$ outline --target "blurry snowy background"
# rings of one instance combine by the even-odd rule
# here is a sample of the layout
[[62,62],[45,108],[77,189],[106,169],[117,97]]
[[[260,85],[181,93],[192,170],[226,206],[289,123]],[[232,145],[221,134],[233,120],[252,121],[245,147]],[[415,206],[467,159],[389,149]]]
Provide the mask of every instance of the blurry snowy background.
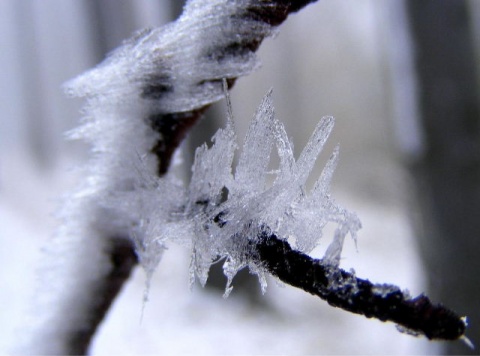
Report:
[[[258,54],[264,66],[248,78],[239,79],[232,92],[233,110],[239,137],[243,137],[248,122],[266,91],[273,86],[277,117],[283,121],[297,148],[302,148],[321,116],[334,115],[337,123],[315,177],[335,145],[340,142],[340,161],[333,183],[334,194],[342,205],[357,213],[363,224],[356,251],[352,241],[347,241],[341,266],[375,282],[392,282],[417,294],[426,289],[424,273],[409,219],[412,207],[410,185],[403,161],[417,149],[415,125],[400,125],[408,134],[400,134],[398,108],[393,105],[396,92],[392,89],[395,78],[392,56],[402,44],[401,7],[399,1],[352,0],[321,0],[288,19],[277,38],[265,41]],[[2,355],[13,347],[22,331],[29,299],[34,298],[35,270],[43,258],[42,249],[54,233],[56,224],[53,215],[63,194],[74,188],[78,178],[74,169],[86,161],[89,149],[84,143],[65,141],[63,133],[77,126],[81,101],[66,98],[61,87],[64,82],[96,64],[135,30],[150,26],[159,26],[174,19],[181,10],[181,0],[42,0],[1,0],[0,5],[0,116],[0,351]],[[439,345],[398,333],[393,325],[370,320],[331,308],[320,300],[271,280],[266,296],[247,299],[238,286],[227,300],[222,299],[222,290],[188,288],[189,251],[173,246],[165,255],[156,273],[142,323],[140,317],[145,276],[139,267],[125,287],[96,338],[92,350],[93,354],[172,354],[176,353],[201,354],[422,354],[438,352]],[[209,138],[216,128],[224,124],[224,102],[214,106],[183,148],[187,162],[195,146]],[[314,252],[320,257],[328,239]]]

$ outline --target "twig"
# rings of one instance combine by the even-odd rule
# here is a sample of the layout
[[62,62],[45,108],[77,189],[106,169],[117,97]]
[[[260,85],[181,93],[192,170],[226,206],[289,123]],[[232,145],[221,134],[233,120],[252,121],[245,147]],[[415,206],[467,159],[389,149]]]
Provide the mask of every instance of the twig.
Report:
[[329,265],[320,259],[314,259],[291,248],[287,241],[280,239],[274,234],[263,233],[255,242],[253,251],[263,267],[270,273],[289,285],[302,289],[325,300],[331,305],[350,312],[385,321],[391,321],[401,326],[408,332],[415,334],[422,334],[431,339],[455,340],[464,337],[466,326],[465,318],[461,317],[441,304],[432,304],[428,297],[423,294],[413,298],[396,286],[388,284],[374,284],[367,280],[357,278],[354,274]]

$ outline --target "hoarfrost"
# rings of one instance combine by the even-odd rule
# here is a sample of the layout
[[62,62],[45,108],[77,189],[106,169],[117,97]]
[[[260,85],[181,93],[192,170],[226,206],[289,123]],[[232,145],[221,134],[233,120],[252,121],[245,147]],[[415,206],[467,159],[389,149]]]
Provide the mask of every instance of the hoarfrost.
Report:
[[[340,150],[336,147],[311,192],[307,193],[305,184],[334,125],[333,117],[325,117],[321,119],[298,159],[294,157],[292,146],[282,123],[275,118],[272,100],[272,91],[268,91],[256,112],[246,135],[237,166],[232,168],[237,145],[230,105],[227,124],[214,135],[212,146],[203,145],[196,150],[190,183],[187,188],[172,172],[157,178],[151,157],[139,155],[151,146],[155,136],[136,147],[134,137],[145,137],[149,131],[142,123],[131,124],[127,108],[124,116],[109,119],[112,113],[102,112],[103,121],[78,131],[89,130],[90,137],[104,130],[114,130],[122,143],[97,141],[97,150],[117,153],[119,159],[111,161],[108,170],[100,159],[93,166],[95,181],[87,185],[86,195],[97,213],[103,216],[107,213],[115,218],[107,222],[108,227],[129,235],[133,239],[139,260],[147,275],[147,293],[151,277],[170,241],[192,248],[191,281],[198,279],[201,284],[206,284],[211,263],[224,258],[224,272],[228,279],[225,296],[231,292],[231,284],[237,271],[247,266],[258,276],[265,291],[266,281],[260,261],[255,260],[252,246],[265,231],[293,240],[293,247],[307,253],[317,246],[322,235],[322,230],[329,222],[337,225],[332,243],[327,248],[325,260],[333,266],[338,266],[345,237],[349,234],[355,239],[361,224],[355,215],[337,204],[331,196],[330,185]],[[277,150],[280,161],[272,184],[268,187],[266,179],[272,149]],[[97,105],[91,110],[99,110]]]
[[[231,283],[238,270],[248,266],[252,272],[258,275],[263,289],[267,286],[261,261],[256,260],[252,245],[266,232],[285,237],[294,237],[294,248],[306,253],[310,252],[319,242],[324,226],[329,223],[337,224],[334,240],[327,249],[325,258],[333,267],[338,265],[345,235],[350,234],[354,239],[361,223],[354,214],[339,206],[331,196],[329,187],[338,158],[338,146],[334,151],[311,192],[307,193],[305,183],[334,125],[334,118],[326,117],[321,119],[299,158],[295,160],[284,126],[275,117],[270,90],[258,107],[247,132],[236,169],[232,168],[234,156],[237,146],[230,104],[227,124],[214,135],[212,146],[203,145],[196,150],[189,187],[184,187],[170,174],[161,178],[151,176],[136,184],[136,197],[130,196],[130,192],[118,193],[111,201],[112,206],[124,206],[127,210],[142,211],[144,215],[138,217],[139,223],[132,228],[140,261],[150,277],[159,261],[159,257],[169,240],[192,248],[191,281],[198,279],[203,286],[207,282],[210,266],[217,261],[224,259],[224,272],[228,279],[225,296],[232,291]],[[274,181],[268,187],[266,180],[271,151],[276,147],[280,161]],[[148,175],[146,170],[140,176]]]
[[191,0],[186,3],[183,13],[178,20],[159,28],[140,31],[116,50],[100,65],[77,78],[67,86],[69,94],[80,96],[100,96],[111,95],[119,101],[125,98],[135,98],[146,107],[158,114],[186,112],[222,99],[222,78],[235,78],[246,75],[259,66],[255,53],[247,48],[243,49],[241,44],[258,41],[275,33],[275,29],[264,22],[237,15],[246,11],[251,2],[246,0],[235,1],[225,0]]

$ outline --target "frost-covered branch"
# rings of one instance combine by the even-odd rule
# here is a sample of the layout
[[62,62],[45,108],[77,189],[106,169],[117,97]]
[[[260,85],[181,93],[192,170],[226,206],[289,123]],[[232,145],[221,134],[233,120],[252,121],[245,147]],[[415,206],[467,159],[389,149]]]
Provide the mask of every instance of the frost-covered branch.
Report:
[[[259,276],[263,291],[266,287],[265,273],[270,273],[289,283],[324,295],[326,300],[347,310],[394,321],[432,337],[445,337],[442,333],[411,323],[404,323],[382,307],[385,300],[396,299],[394,291],[381,299],[382,288],[358,279],[358,295],[343,282],[355,277],[338,269],[344,238],[349,235],[355,239],[360,223],[356,215],[337,204],[331,196],[329,187],[338,158],[338,148],[334,151],[312,190],[307,192],[306,181],[333,127],[334,119],[326,116],[319,123],[298,159],[294,158],[292,146],[283,126],[274,116],[270,93],[265,97],[251,124],[237,166],[233,170],[233,158],[237,146],[231,111],[225,128],[215,134],[212,147],[203,146],[197,149],[190,183],[188,187],[169,170],[175,150],[187,132],[210,104],[222,98],[238,77],[251,73],[258,65],[255,52],[264,38],[272,35],[288,15],[313,1],[261,0],[189,0],[178,21],[161,28],[140,32],[111,54],[103,63],[69,83],[67,87],[70,94],[87,98],[84,122],[71,136],[92,142],[94,157],[88,166],[83,187],[69,198],[64,211],[64,223],[59,234],[62,239],[52,253],[60,266],[52,299],[45,303],[55,314],[38,319],[41,324],[34,349],[36,353],[84,354],[98,326],[134,266],[139,262],[147,273],[147,286],[168,244],[178,243],[192,249],[191,280],[206,284],[210,265],[219,258],[225,258],[224,271],[228,279],[226,295],[232,290],[232,281],[237,271],[247,266]],[[323,260],[328,268],[305,256],[318,244],[325,224],[336,225],[334,237]],[[277,149],[280,162],[277,170],[269,173],[270,152]],[[306,274],[293,275],[294,266],[301,266],[301,260]],[[332,281],[345,287],[326,291]],[[308,280],[309,275],[324,271],[323,276]],[[413,304],[420,305],[423,298],[411,300]],[[274,177],[273,183],[267,184],[267,176]],[[369,290],[370,303],[363,301]],[[348,295],[356,302],[349,305]]]
[[[72,137],[86,140],[92,143],[94,155],[86,170],[81,188],[67,198],[62,214],[63,224],[58,234],[58,238],[48,249],[48,263],[42,284],[48,291],[40,295],[34,322],[31,326],[34,330],[33,340],[27,341],[27,350],[37,353],[86,354],[91,339],[122,285],[137,262],[137,255],[141,256],[142,263],[158,264],[164,247],[159,240],[148,241],[149,221],[153,206],[144,201],[138,207],[126,200],[114,200],[122,195],[138,202],[144,186],[161,184],[150,179],[166,174],[175,151],[187,132],[210,104],[223,97],[222,78],[227,78],[231,86],[238,77],[249,74],[259,65],[254,53],[264,38],[270,36],[289,14],[314,1],[255,0],[189,0],[179,20],[162,28],[141,31],[115,51],[101,64],[68,84],[67,89],[71,95],[85,97],[87,101],[83,125],[72,133]],[[179,203],[163,196],[160,200],[166,210],[175,207]]]

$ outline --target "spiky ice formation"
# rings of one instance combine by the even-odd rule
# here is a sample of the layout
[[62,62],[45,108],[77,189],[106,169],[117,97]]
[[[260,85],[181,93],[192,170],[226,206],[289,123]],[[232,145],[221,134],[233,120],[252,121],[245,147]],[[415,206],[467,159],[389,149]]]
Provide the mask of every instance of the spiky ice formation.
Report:
[[[210,148],[205,144],[197,149],[193,166],[191,182],[188,187],[180,187],[178,181],[168,175],[162,178],[152,177],[144,180],[155,182],[151,184],[137,184],[135,197],[121,194],[114,198],[112,205],[146,212],[139,220],[143,223],[132,229],[141,263],[150,277],[159,261],[157,249],[170,241],[179,242],[192,248],[192,280],[196,277],[203,286],[206,282],[211,264],[219,259],[225,258],[224,271],[228,278],[227,295],[230,290],[230,284],[237,271],[247,266],[259,276],[263,288],[265,288],[264,270],[252,247],[266,230],[288,239],[297,250],[308,253],[317,245],[326,224],[332,223],[337,225],[333,240],[326,252],[325,260],[333,266],[338,266],[344,238],[348,233],[355,239],[361,223],[354,214],[339,206],[331,196],[329,187],[338,158],[338,146],[334,151],[311,191],[307,194],[306,181],[334,125],[333,117],[324,117],[320,121],[298,159],[294,158],[292,147],[282,123],[275,118],[271,90],[265,97],[254,115],[247,133],[237,166],[233,170],[233,160],[237,145],[233,122],[230,113],[225,128],[218,130],[212,139],[213,143]],[[268,173],[271,151],[275,148],[280,158],[278,169]],[[267,185],[267,175],[275,175],[273,183]],[[128,205],[119,201],[128,201]]]

